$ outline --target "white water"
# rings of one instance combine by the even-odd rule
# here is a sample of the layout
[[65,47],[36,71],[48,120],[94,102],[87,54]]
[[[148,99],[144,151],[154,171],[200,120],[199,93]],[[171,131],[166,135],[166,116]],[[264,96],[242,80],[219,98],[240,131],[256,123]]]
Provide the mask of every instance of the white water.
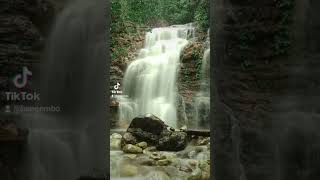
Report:
[[208,30],[207,43],[207,47],[204,53],[203,60],[202,58],[201,75],[201,88],[199,93],[195,96],[193,100],[194,102],[194,112],[195,110],[194,116],[194,120],[196,123],[196,128],[208,128],[209,126],[210,103],[210,47],[209,45],[210,41],[209,36],[209,32]]
[[31,180],[75,180],[82,176],[86,176],[103,177],[106,173],[106,167],[108,159],[106,149],[107,145],[105,135],[106,130],[105,126],[106,120],[104,93],[105,81],[105,61],[106,57],[105,50],[105,16],[104,1],[96,0],[74,0],[64,7],[52,27],[50,36],[49,36],[39,77],[39,87],[40,101],[34,103],[41,107],[59,107],[60,112],[42,112],[24,113],[19,123],[20,127],[27,128],[30,133],[28,138],[27,151],[25,154],[25,165],[26,173],[24,179]]
[[194,36],[194,29],[190,23],[186,25],[179,25],[161,28],[155,28],[146,34],[145,47],[141,49],[138,58],[129,65],[125,73],[123,84],[124,86],[123,92],[127,97],[123,96],[118,99],[119,103],[119,121],[129,122],[136,116],[150,113],[157,116],[169,125],[173,127],[177,126],[176,98],[177,94],[176,80],[179,69],[180,52],[188,43],[188,39]]

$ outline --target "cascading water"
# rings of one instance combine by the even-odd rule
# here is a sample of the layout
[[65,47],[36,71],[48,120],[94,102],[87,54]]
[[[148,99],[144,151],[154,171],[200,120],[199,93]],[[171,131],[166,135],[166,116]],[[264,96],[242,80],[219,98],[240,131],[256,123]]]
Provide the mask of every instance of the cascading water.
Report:
[[63,11],[57,19],[50,36],[49,42],[47,46],[46,57],[41,78],[43,78],[41,82],[40,91],[41,106],[55,106],[60,108],[61,112],[38,112],[24,115],[19,124],[24,127],[28,128],[30,133],[28,141],[28,151],[26,155],[26,165],[29,173],[25,179],[36,180],[75,180],[82,176],[86,176],[100,173],[103,174],[107,171],[106,165],[108,160],[106,151],[107,143],[105,110],[106,105],[104,97],[105,88],[105,71],[106,53],[105,48],[106,44],[105,39],[105,18],[104,1],[96,0],[92,1],[81,0],[77,1],[72,1]]
[[179,68],[180,53],[184,47],[188,44],[188,39],[194,36],[194,29],[191,24],[186,24],[160,28],[155,28],[146,34],[145,47],[141,50],[137,60],[133,61],[126,70],[123,83],[124,87],[123,91],[125,96],[123,96],[118,99],[119,103],[120,121],[124,121],[128,122],[136,116],[146,114],[148,113],[156,115],[172,127],[177,127],[177,114],[176,110],[177,92],[176,81]]
[[209,126],[210,100],[210,48],[209,29],[208,32],[206,44],[206,50],[205,50],[202,62],[201,69],[201,87],[200,91],[193,100],[194,102],[194,111],[195,111],[194,115],[194,119],[196,123],[195,125],[196,127],[194,128],[208,128]]

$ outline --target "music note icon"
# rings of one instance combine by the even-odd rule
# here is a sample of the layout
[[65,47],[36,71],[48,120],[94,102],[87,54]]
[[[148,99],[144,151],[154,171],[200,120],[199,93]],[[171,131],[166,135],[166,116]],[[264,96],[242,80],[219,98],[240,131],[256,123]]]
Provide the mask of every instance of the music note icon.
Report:
[[117,83],[114,87],[115,90],[119,89],[120,85],[120,83],[118,81]]
[[18,88],[22,88],[25,87],[28,81],[27,77],[32,75],[32,72],[28,70],[28,68],[27,67],[23,67],[23,69],[22,74],[18,74],[14,77],[13,81],[14,85]]

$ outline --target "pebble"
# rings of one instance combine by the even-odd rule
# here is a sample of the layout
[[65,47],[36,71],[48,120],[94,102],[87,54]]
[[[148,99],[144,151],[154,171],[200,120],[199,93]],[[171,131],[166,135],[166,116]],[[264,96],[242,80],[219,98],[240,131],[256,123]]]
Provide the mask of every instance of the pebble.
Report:
[[158,166],[166,166],[172,163],[171,162],[171,161],[167,159],[161,159],[163,160],[158,160],[157,163]]
[[147,148],[148,144],[145,142],[140,142],[135,145],[143,149]]
[[126,153],[130,153],[137,154],[144,152],[143,151],[140,147],[130,144],[126,144],[123,148],[122,150]]

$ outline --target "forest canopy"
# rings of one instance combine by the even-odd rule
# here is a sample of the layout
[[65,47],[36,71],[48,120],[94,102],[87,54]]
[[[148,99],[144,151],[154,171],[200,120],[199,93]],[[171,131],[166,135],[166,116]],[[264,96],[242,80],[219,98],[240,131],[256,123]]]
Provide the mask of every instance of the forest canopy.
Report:
[[121,32],[125,23],[132,23],[142,25],[150,26],[154,26],[158,23],[163,22],[170,25],[175,24],[183,24],[187,23],[194,22],[203,30],[209,28],[209,0],[111,0],[111,32]]

